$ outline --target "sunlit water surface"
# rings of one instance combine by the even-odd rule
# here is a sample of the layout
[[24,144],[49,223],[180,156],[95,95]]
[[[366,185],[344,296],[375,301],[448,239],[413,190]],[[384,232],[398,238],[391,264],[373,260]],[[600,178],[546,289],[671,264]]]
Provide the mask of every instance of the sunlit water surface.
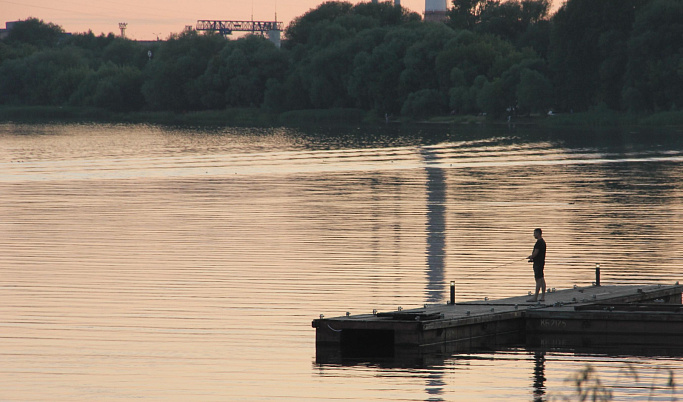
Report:
[[542,227],[548,247],[547,284],[558,289],[591,284],[595,263],[601,263],[603,284],[673,283],[680,279],[683,250],[683,150],[680,132],[564,133],[525,129],[420,128],[308,129],[179,129],[140,125],[3,125],[0,133],[0,401],[132,400],[195,401],[268,400],[533,401],[574,395],[569,378],[590,364],[615,400],[670,400],[682,390],[668,385],[670,375],[683,382],[682,356],[616,355],[559,350],[537,351],[520,348],[428,358],[420,366],[377,362],[317,363],[312,318],[404,308],[446,302],[448,282],[456,279],[458,301],[523,295],[533,288],[532,272],[524,258],[532,251],[534,227]]

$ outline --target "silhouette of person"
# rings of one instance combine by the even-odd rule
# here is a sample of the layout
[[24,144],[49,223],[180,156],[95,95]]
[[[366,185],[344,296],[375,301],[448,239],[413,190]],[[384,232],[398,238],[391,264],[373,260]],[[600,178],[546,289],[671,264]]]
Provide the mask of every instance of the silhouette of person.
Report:
[[528,258],[529,262],[533,263],[534,278],[536,283],[535,294],[533,298],[526,300],[530,302],[535,302],[538,300],[539,292],[542,290],[540,301],[545,301],[546,284],[544,276],[544,269],[546,253],[546,245],[545,241],[542,237],[542,230],[538,228],[534,230],[534,237],[536,240],[532,254]]

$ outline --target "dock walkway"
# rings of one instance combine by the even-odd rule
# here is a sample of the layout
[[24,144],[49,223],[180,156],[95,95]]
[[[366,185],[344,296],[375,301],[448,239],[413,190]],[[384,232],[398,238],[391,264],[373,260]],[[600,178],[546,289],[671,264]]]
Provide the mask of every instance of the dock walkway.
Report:
[[613,336],[641,336],[646,339],[648,334],[668,335],[677,340],[683,332],[683,316],[681,296],[683,285],[669,285],[589,286],[548,292],[543,302],[527,302],[529,295],[495,300],[485,300],[448,304],[429,304],[420,308],[388,312],[315,319],[311,324],[316,330],[316,345],[318,349],[333,348],[348,356],[377,355],[394,355],[396,348],[410,348],[429,349],[453,352],[475,348],[529,342],[544,342],[542,335],[552,334],[557,344],[566,344],[571,337],[590,335],[604,338],[604,342],[610,342]]

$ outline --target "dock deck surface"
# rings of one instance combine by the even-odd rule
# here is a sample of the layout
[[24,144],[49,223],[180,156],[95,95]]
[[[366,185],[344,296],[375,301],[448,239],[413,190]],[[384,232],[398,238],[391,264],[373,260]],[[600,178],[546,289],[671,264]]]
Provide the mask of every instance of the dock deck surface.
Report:
[[[669,285],[587,286],[547,292],[544,301],[528,302],[529,295],[492,300],[483,300],[460,302],[453,304],[429,304],[419,308],[317,319],[312,324],[316,331],[316,346],[336,345],[347,350],[360,346],[367,348],[386,348],[386,345],[422,347],[453,343],[465,343],[469,348],[485,342],[511,342],[525,337],[529,333],[553,333],[588,332],[621,331],[630,333],[634,329],[652,327],[654,331],[664,331],[673,334],[683,330],[683,310],[674,306],[680,306],[683,287],[677,284]],[[659,323],[655,325],[641,325],[645,320]],[[613,319],[618,325],[606,323]]]

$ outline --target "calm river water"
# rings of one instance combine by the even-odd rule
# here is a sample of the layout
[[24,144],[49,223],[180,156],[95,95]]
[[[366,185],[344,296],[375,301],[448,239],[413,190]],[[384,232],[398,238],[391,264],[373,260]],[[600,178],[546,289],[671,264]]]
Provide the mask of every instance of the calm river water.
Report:
[[447,301],[449,280],[457,280],[458,301],[525,295],[534,288],[531,268],[523,259],[532,252],[534,227],[542,227],[549,248],[546,275],[549,287],[561,289],[593,282],[595,263],[602,265],[603,284],[673,283],[683,278],[683,132],[565,132],[451,127],[416,128],[380,127],[357,129],[181,129],[142,125],[0,125],[0,401],[158,400],[163,401],[532,401],[574,396],[570,377],[589,365],[617,401],[668,400],[681,395],[683,386],[668,387],[670,374],[683,383],[683,356],[627,351],[529,350],[519,346],[498,351],[427,357],[422,364],[367,361],[324,363],[316,361],[314,318],[412,307]]

